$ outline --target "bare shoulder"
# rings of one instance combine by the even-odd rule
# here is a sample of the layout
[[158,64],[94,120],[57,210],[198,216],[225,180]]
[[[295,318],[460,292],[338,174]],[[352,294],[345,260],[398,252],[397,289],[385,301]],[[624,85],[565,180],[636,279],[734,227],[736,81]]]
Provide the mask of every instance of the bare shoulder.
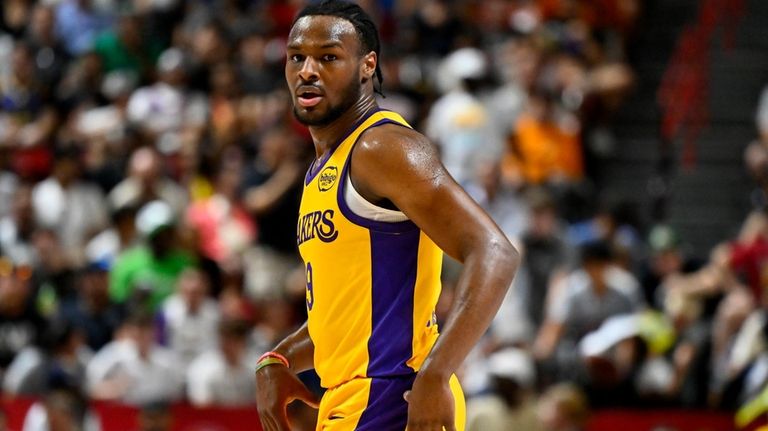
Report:
[[443,166],[436,148],[424,135],[412,129],[392,124],[386,124],[366,131],[356,145],[351,158],[351,176],[354,186],[365,197],[375,203],[383,199],[392,199],[396,196],[423,196],[443,185],[451,184],[452,180]]
[[429,168],[429,169],[442,168],[436,147],[427,137],[415,130],[395,124],[386,124],[368,130],[362,135],[353,153],[353,163],[360,167],[360,165],[376,170],[383,168],[390,170]]

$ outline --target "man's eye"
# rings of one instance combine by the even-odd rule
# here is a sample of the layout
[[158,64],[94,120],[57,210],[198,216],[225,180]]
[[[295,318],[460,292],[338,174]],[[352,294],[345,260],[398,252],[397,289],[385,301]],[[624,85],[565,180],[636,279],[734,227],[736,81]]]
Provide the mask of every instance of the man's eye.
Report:
[[338,58],[334,55],[330,54],[327,54],[322,57],[323,62],[324,61],[333,61],[337,59]]
[[303,61],[305,57],[303,55],[295,54],[290,56],[290,60],[293,62],[298,62],[296,63]]

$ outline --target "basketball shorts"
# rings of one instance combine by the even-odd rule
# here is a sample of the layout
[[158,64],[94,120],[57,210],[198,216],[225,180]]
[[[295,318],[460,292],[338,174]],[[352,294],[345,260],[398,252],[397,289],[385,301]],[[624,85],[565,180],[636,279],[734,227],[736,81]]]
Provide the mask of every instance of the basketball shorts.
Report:
[[[316,431],[404,431],[407,424],[408,405],[403,396],[406,391],[411,389],[416,375],[399,377],[383,378],[364,378],[354,379],[326,391],[320,403]],[[454,397],[455,424],[457,431],[464,431],[466,416],[464,396],[456,375],[451,377],[450,384]]]

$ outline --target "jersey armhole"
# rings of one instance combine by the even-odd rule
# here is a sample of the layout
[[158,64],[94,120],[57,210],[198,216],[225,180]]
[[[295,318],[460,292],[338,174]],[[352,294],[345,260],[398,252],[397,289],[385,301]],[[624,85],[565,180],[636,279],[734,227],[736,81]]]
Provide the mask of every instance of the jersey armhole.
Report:
[[[375,231],[389,233],[402,233],[418,229],[416,225],[401,212],[380,207],[368,201],[355,190],[350,177],[350,168],[353,149],[364,132],[359,135],[357,140],[353,143],[343,167],[337,193],[337,203],[339,208],[344,216],[353,223],[362,227]],[[378,217],[375,219],[370,219],[355,212],[348,204],[346,197],[348,183],[351,189],[351,192],[359,196],[358,203],[367,207],[366,212],[371,211],[371,214],[383,214],[385,218],[400,215],[405,218],[397,221],[385,221]],[[403,127],[407,126],[391,119],[385,118],[371,125],[368,129],[386,124],[394,124]]]

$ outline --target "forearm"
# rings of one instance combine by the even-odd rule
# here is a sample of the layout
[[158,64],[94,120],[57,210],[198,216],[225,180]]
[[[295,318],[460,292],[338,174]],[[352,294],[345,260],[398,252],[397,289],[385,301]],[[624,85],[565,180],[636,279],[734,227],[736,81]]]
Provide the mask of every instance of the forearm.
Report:
[[517,251],[505,239],[501,241],[492,241],[490,245],[466,257],[457,286],[457,295],[448,318],[436,343],[421,369],[421,373],[432,373],[443,376],[450,376],[460,367],[465,358],[487,330],[500,306],[511,283],[519,263],[519,257]]
[[314,346],[309,335],[306,321],[299,329],[287,337],[277,345],[273,351],[279,353],[287,358],[290,364],[291,371],[297,373],[314,368],[313,358],[314,354]]

